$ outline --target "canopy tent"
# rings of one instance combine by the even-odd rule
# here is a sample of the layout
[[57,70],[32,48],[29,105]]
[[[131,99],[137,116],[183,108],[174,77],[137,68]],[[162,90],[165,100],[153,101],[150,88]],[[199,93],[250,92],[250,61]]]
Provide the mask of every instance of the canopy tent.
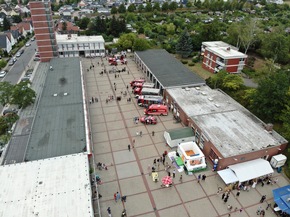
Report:
[[270,164],[267,160],[261,159],[255,159],[257,160],[248,161],[243,163],[235,164],[228,167],[234,172],[237,177],[239,181],[239,182],[243,182],[256,178],[273,173],[274,172]]
[[227,169],[222,170],[218,171],[219,176],[222,178],[226,185],[227,184],[234,183],[238,181],[243,182],[256,178],[273,173],[274,172],[269,162],[263,159],[257,159],[255,160],[254,160],[229,166],[229,168]]
[[237,176],[235,174],[231,169],[223,169],[225,170],[221,170],[217,172],[221,178],[222,178],[225,183],[225,184],[229,184],[234,183],[238,181],[239,181]]
[[288,213],[286,214],[290,214],[290,185],[288,185],[283,187],[275,189],[273,191],[274,200],[275,202],[282,211]]

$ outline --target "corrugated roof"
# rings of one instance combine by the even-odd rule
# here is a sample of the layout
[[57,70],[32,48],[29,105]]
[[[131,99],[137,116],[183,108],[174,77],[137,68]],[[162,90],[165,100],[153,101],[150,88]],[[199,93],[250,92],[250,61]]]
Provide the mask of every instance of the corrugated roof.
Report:
[[86,146],[84,118],[81,83],[80,66],[80,62],[78,58],[67,58],[65,59],[53,59],[52,64],[54,71],[47,71],[47,76],[41,98],[39,102],[38,110],[34,122],[26,153],[25,160],[35,160],[71,154],[83,152]]
[[151,49],[144,51],[136,51],[136,53],[150,70],[163,87],[164,89],[173,87],[194,86],[199,86],[205,84],[205,82],[200,76],[195,73],[191,71],[178,60],[175,58],[164,49]]
[[169,134],[171,138],[171,140],[175,140],[177,139],[190,137],[194,137],[194,134],[192,129],[187,127],[185,128],[175,129],[168,131]]

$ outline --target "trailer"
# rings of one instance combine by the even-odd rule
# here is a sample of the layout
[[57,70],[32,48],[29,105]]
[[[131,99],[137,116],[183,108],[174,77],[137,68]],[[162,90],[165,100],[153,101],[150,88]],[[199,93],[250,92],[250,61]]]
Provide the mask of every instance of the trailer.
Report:
[[185,128],[173,129],[174,130],[165,131],[164,133],[164,137],[168,146],[172,148],[177,147],[181,143],[192,141],[195,141],[195,137],[192,128],[186,127]]
[[270,163],[273,168],[278,168],[284,166],[285,162],[286,164],[287,158],[285,155],[281,154],[278,155],[276,155],[272,157]]

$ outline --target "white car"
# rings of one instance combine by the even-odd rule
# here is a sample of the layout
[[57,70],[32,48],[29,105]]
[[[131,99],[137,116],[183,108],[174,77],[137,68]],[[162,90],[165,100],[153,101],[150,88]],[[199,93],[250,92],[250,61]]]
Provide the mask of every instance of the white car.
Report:
[[7,72],[5,71],[1,71],[0,74],[0,78],[4,78],[6,76]]
[[28,47],[32,44],[29,43],[26,43],[25,46]]

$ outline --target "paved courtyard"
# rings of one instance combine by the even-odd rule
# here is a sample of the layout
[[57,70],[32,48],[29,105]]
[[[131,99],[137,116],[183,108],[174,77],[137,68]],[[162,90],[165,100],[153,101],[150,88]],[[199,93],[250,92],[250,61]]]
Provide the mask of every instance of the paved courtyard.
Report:
[[[98,188],[102,196],[100,203],[102,216],[108,216],[106,208],[111,207],[112,216],[120,216],[123,209],[127,209],[127,216],[138,216],[151,217],[155,216],[174,217],[178,216],[183,217],[200,217],[232,216],[248,217],[255,216],[257,210],[260,205],[265,209],[268,202],[273,204],[272,189],[289,184],[288,180],[281,174],[275,172],[274,177],[278,177],[278,183],[272,185],[258,186],[248,192],[242,191],[239,197],[235,197],[236,191],[231,192],[227,203],[225,204],[217,192],[219,187],[224,189],[225,185],[217,173],[211,171],[211,164],[208,164],[208,169],[201,173],[207,176],[206,181],[197,182],[198,173],[191,176],[183,174],[182,182],[178,181],[181,174],[177,172],[173,187],[163,189],[160,182],[155,183],[149,175],[148,165],[152,166],[153,160],[160,157],[165,150],[170,151],[165,145],[163,134],[165,130],[183,127],[180,123],[176,123],[172,114],[158,118],[158,125],[146,125],[140,123],[136,124],[132,121],[134,117],[143,115],[143,108],[138,106],[131,92],[130,81],[136,78],[144,77],[137,68],[132,58],[128,57],[127,72],[118,73],[116,79],[114,73],[100,74],[103,69],[101,58],[89,59],[82,59],[83,70],[85,79],[87,95],[90,100],[93,96],[98,98],[98,102],[88,104],[93,138],[95,161],[108,164],[108,170],[97,171],[103,182]],[[120,201],[116,203],[113,196],[117,191],[127,196],[126,204]],[[106,99],[111,95],[115,97],[122,96],[121,101],[112,100],[106,103]],[[160,179],[166,175],[163,164],[158,170]],[[108,71],[114,68],[103,58],[103,63]],[[267,200],[262,204],[258,203],[262,195],[267,195]],[[265,216],[276,216],[272,209],[268,209]],[[135,139],[134,149],[128,150],[128,144],[132,144]],[[126,91],[129,84],[129,94],[124,97],[121,93]],[[141,138],[135,133],[140,131],[144,132]],[[230,211],[226,208],[229,204],[234,208]],[[122,69],[125,65],[118,65],[117,70]],[[129,97],[133,98],[131,102],[126,102]],[[92,63],[94,67],[88,71]],[[154,130],[155,135],[151,136]]]

